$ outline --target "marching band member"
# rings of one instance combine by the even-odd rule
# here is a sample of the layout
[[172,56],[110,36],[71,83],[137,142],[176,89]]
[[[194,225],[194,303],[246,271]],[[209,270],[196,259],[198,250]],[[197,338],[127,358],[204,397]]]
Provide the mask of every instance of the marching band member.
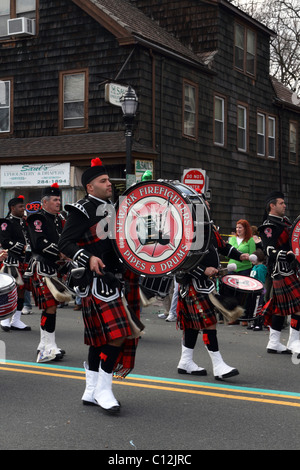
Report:
[[43,190],[41,202],[42,206],[41,210],[28,216],[27,221],[27,225],[32,253],[32,257],[26,274],[31,277],[32,294],[36,305],[42,310],[40,328],[40,341],[38,348],[37,362],[47,362],[62,359],[65,352],[57,347],[55,339],[56,313],[56,309],[59,302],[54,296],[48,281],[57,276],[58,264],[61,258],[58,248],[58,242],[65,220],[60,214],[60,190],[56,182],[52,186],[48,187]]
[[23,277],[25,270],[25,254],[26,246],[28,243],[26,239],[26,230],[24,218],[24,213],[25,209],[24,202],[24,196],[21,195],[10,200],[8,203],[9,212],[6,218],[0,220],[0,224],[1,228],[0,233],[0,242],[3,248],[7,250],[8,256],[4,261],[2,271],[12,275],[15,279],[18,289],[18,296],[17,309],[12,317],[1,321],[1,329],[9,333],[10,330],[27,331],[31,331],[30,327],[26,325],[20,319],[24,302],[24,284]]
[[[112,379],[114,373],[124,377],[133,369],[136,349],[140,331],[134,336],[130,315],[134,313],[139,317],[139,293],[138,276],[124,268],[115,254],[109,234],[107,223],[107,217],[113,208],[110,199],[112,195],[112,186],[106,169],[99,158],[92,159],[91,166],[82,174],[82,184],[86,191],[86,196],[82,199],[73,204],[66,205],[65,208],[69,213],[66,224],[59,242],[59,250],[83,269],[86,281],[79,281],[77,293],[82,296],[82,311],[85,329],[84,341],[89,347],[88,364],[84,363],[86,374],[86,386],[82,399],[84,404],[98,405],[108,413],[117,413],[121,408],[112,391]],[[125,283],[125,295],[123,295],[122,284]],[[134,310],[129,312],[130,307]]]
[[[219,253],[227,257],[237,260],[243,261],[249,259],[249,254],[240,252],[222,239],[215,226],[213,226],[212,236],[208,251],[202,259],[199,265],[184,276],[176,275],[176,279],[180,285],[177,309],[177,322],[181,330],[183,330],[183,337],[181,355],[177,368],[179,374],[207,375],[207,371],[203,368],[199,367],[193,360],[193,353],[198,337],[199,331],[202,330],[204,343],[212,362],[214,375],[216,379],[222,379],[231,377],[239,374],[238,370],[226,364],[223,359],[219,350],[216,327],[217,321],[215,310],[215,306],[223,308],[221,304],[221,298],[213,294],[215,291],[215,284],[211,277],[215,276],[218,272],[218,268],[220,264]],[[234,304],[230,307],[228,302],[228,310],[235,311],[241,315],[243,310]],[[225,306],[226,299],[222,299]],[[209,204],[206,203],[209,209]]]
[[[280,191],[273,191],[266,197],[266,217],[263,223],[259,228],[264,250],[267,257],[268,278],[266,300],[268,300],[263,309],[262,313],[265,319],[265,325],[270,327],[269,340],[267,346],[267,353],[277,353],[290,354],[292,349],[293,342],[299,340],[300,321],[300,286],[298,278],[295,271],[296,263],[294,254],[291,250],[290,239],[291,223],[285,215],[286,207],[284,199],[284,194]],[[283,345],[280,341],[281,332],[284,322],[285,316],[291,315],[290,331],[287,346]]]

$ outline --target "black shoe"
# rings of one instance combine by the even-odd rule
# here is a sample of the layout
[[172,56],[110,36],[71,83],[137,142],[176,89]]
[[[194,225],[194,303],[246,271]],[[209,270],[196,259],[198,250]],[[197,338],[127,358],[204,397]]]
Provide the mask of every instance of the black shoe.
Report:
[[1,325],[1,329],[6,332],[10,332],[11,328],[12,327],[4,326]]
[[215,376],[216,381],[217,380],[221,380],[232,377],[239,375],[239,371],[237,369],[233,369],[229,372],[219,376]]
[[267,352],[273,354],[290,354],[288,355],[292,354],[292,351],[288,349],[281,351],[280,351],[273,349],[267,348]]
[[23,328],[19,328],[12,326],[10,328],[11,330],[20,331],[31,331],[31,327],[29,326],[27,326]]
[[118,405],[112,407],[107,409],[102,407],[103,406],[99,405],[102,410],[109,414],[116,414],[120,412],[120,410],[121,406],[119,402],[118,401]]
[[198,376],[205,376],[207,375],[207,371],[205,369],[197,370],[191,372],[187,372],[187,370],[179,368],[177,370],[179,374],[186,374]]

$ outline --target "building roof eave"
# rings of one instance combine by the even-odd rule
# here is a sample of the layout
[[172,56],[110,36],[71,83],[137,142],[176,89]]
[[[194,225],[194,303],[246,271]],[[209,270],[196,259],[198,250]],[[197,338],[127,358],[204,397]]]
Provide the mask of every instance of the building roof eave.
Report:
[[[0,164],[5,164],[30,162],[69,161],[75,164],[88,160],[96,156],[100,156],[105,162],[109,160],[113,164],[125,164],[126,145],[124,132],[107,132],[105,133],[75,134],[55,136],[48,136],[32,138],[18,138],[0,139],[1,149]],[[132,147],[132,157],[153,160],[157,158],[157,153],[154,149],[133,140]]]

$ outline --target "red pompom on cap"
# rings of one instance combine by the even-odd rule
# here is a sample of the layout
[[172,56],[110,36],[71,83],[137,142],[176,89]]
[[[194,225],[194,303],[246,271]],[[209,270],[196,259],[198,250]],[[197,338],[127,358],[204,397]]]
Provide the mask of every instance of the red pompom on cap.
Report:
[[56,182],[51,185],[51,186],[44,188],[44,190],[42,192],[42,197],[47,196],[55,196],[60,197],[61,193],[60,194],[60,189],[57,182]]
[[102,166],[102,162],[100,158],[98,157],[91,160],[91,167],[98,166]]

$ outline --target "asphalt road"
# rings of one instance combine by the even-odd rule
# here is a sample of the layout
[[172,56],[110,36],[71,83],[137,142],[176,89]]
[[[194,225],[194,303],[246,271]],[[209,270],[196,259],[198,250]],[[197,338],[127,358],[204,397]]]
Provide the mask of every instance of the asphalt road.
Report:
[[[122,406],[120,416],[107,416],[100,408],[83,406],[81,400],[84,387],[83,363],[86,359],[88,348],[83,343],[83,326],[80,312],[75,312],[71,304],[66,308],[58,309],[56,333],[57,345],[67,351],[63,361],[37,365],[35,352],[39,339],[39,327],[40,313],[34,307],[34,313],[21,318],[33,329],[29,332],[0,332],[0,345],[6,349],[6,361],[0,364],[0,409],[1,423],[0,450],[105,450],[106,458],[118,459],[122,455],[138,455],[139,451],[148,450],[158,455],[156,462],[150,461],[146,464],[167,464],[177,466],[175,461],[169,463],[164,460],[166,452],[170,453],[188,455],[194,451],[213,450],[299,450],[300,412],[300,364],[293,362],[291,356],[266,354],[268,334],[266,330],[254,332],[239,325],[231,326],[220,324],[218,330],[220,350],[226,362],[239,369],[240,375],[221,382],[214,379],[210,361],[200,334],[194,356],[196,362],[209,371],[206,377],[179,375],[176,371],[180,353],[181,334],[174,323],[169,323],[159,318],[157,313],[163,309],[160,304],[145,308],[141,317],[146,326],[145,333],[139,343],[135,369],[125,380],[114,380],[114,393]],[[281,342],[287,342],[288,328],[284,328]],[[136,466],[139,462],[129,462]]]

